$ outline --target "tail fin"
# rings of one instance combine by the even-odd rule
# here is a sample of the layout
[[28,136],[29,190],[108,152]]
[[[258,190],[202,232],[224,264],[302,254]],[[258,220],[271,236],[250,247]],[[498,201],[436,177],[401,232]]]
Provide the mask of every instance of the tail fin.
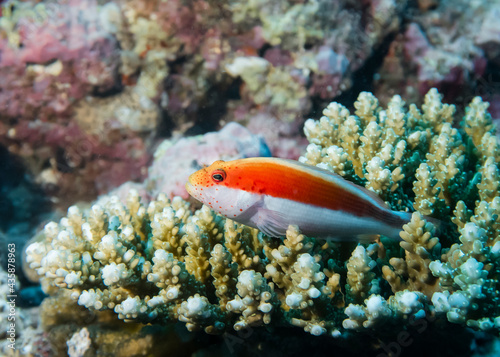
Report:
[[426,221],[430,223],[435,227],[436,231],[437,232],[441,232],[443,227],[443,222],[440,220],[439,219],[428,216],[423,216],[423,217]]
[[412,218],[412,212],[395,211],[391,211],[399,218],[399,222],[398,222],[393,225],[398,226],[399,226],[402,228],[404,224],[406,224],[410,222]]
[[[442,221],[436,218],[435,218],[428,216],[422,215],[423,219],[434,226],[437,232],[440,232],[443,225]],[[401,229],[404,224],[405,224],[410,222],[412,218],[413,212],[394,212],[401,220]]]
[[[400,241],[401,238],[399,233],[403,230],[403,226],[408,223],[411,222],[413,213],[411,212],[392,211],[388,209],[381,214],[379,218],[384,224],[384,230],[380,232],[382,234],[394,240]],[[443,224],[440,220],[430,217],[426,216],[422,216],[423,219],[430,223],[435,227],[438,232]]]

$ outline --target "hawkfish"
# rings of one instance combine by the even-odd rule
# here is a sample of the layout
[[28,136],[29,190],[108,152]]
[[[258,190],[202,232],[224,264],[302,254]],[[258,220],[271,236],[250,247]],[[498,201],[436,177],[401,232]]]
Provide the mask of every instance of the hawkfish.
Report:
[[189,194],[222,215],[235,221],[258,229],[265,234],[272,237],[280,237],[285,235],[289,225],[296,225],[302,234],[313,237],[330,238],[336,240],[370,240],[382,235],[398,240],[402,226],[410,221],[411,213],[391,210],[382,199],[374,193],[343,178],[339,175],[317,167],[286,159],[257,157],[226,161],[220,160],[192,174],[185,185]]

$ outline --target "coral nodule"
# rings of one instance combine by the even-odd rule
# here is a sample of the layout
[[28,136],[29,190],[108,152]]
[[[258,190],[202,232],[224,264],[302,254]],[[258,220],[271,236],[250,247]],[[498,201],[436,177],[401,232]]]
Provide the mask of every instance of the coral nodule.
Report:
[[[403,227],[400,243],[383,238],[372,244],[337,243],[304,236],[291,225],[284,240],[270,238],[255,229],[240,225],[215,213],[205,206],[192,213],[188,203],[177,197],[170,201],[162,195],[145,207],[133,190],[124,204],[112,197],[84,213],[72,206],[60,223],[47,223],[42,239],[27,247],[27,263],[40,274],[43,290],[54,296],[68,288],[75,302],[91,310],[112,310],[121,320],[148,323],[184,322],[188,330],[202,329],[211,335],[265,325],[276,328],[296,326],[313,335],[328,335],[340,342],[354,336],[368,336],[374,342],[394,337],[397,331],[411,331],[427,325],[451,326],[457,324],[497,334],[500,329],[499,285],[500,263],[500,244],[499,145],[485,102],[476,97],[471,103],[457,128],[452,125],[455,107],[442,103],[438,90],[431,89],[420,110],[413,104],[407,110],[401,97],[395,95],[384,110],[373,95],[364,91],[356,101],[354,114],[338,103],[332,103],[324,110],[322,119],[305,121],[305,132],[310,144],[300,161],[330,170],[376,193],[395,210],[415,211],[410,222]],[[441,221],[439,229],[423,217],[433,217]]]

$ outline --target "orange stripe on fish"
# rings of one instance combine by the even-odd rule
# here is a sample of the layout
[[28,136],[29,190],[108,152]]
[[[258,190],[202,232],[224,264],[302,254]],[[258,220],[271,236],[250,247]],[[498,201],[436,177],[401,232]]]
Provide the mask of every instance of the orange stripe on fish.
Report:
[[297,224],[303,233],[310,235],[348,238],[344,235],[385,234],[391,236],[397,236],[403,224],[410,220],[409,213],[391,211],[380,198],[373,193],[344,179],[337,175],[321,169],[295,161],[273,158],[249,158],[226,162],[217,161],[191,175],[186,187],[191,195],[220,213],[239,222],[261,229],[267,234],[274,236],[283,235],[289,224]]

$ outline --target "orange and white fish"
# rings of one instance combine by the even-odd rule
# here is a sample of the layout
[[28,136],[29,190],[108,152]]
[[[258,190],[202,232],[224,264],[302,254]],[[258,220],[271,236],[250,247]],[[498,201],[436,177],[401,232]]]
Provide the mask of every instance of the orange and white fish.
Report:
[[380,234],[399,240],[399,234],[404,224],[410,221],[411,213],[393,211],[375,194],[362,187],[348,181],[338,175],[322,169],[295,161],[275,158],[246,158],[227,162],[219,161],[192,174],[189,178],[186,188],[190,195],[225,216],[236,221],[258,229],[267,235],[275,237],[284,236],[290,224],[297,225],[302,233],[309,236],[331,238],[339,240],[354,239],[367,239]]

